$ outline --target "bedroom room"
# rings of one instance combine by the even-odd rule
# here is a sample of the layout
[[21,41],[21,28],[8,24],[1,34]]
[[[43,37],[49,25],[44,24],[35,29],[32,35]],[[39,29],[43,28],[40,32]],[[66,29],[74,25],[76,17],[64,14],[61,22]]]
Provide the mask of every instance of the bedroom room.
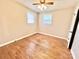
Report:
[[[79,7],[79,1],[77,0],[0,0],[0,59],[64,59],[78,59],[79,55],[78,55],[79,53],[75,51],[77,51],[79,47],[79,46],[76,45],[77,42],[78,44],[78,41],[75,41],[78,37],[76,32],[78,32],[78,28],[79,12],[78,13]],[[75,49],[75,44],[76,46],[76,48]],[[77,38],[76,37],[77,35]]]

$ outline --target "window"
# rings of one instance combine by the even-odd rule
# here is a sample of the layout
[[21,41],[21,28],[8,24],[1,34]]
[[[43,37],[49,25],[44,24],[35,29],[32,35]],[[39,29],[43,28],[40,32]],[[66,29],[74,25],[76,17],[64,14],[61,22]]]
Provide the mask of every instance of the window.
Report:
[[27,16],[27,23],[32,23],[30,24],[34,23],[34,17],[32,13],[28,13]]
[[43,18],[43,24],[51,24],[52,18],[52,16],[50,15],[44,15]]

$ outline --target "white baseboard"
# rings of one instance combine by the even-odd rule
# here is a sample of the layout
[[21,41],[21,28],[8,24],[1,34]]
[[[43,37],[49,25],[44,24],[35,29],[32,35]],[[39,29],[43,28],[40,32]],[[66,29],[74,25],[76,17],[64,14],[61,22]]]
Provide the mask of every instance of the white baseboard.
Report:
[[38,33],[42,34],[47,35],[55,37],[66,40],[67,42],[67,38],[60,37],[55,35],[45,33],[41,32]]
[[[67,38],[60,37],[55,35],[45,33],[41,32],[38,33],[42,34],[52,36],[58,38],[66,40],[68,44],[69,44],[69,40],[68,42]],[[67,47],[68,49],[69,45],[67,45]]]
[[2,44],[0,44],[0,47],[7,45],[16,41],[20,40],[24,38],[35,34],[38,33],[51,36],[55,37],[66,40],[67,42],[67,39],[65,38],[53,35],[41,32],[34,32],[36,33],[32,33],[19,38],[13,40]]
[[36,33],[32,33],[24,36],[17,39],[15,39],[11,41],[1,44],[0,43],[0,47],[7,45],[14,42],[22,39],[26,37],[28,37],[37,33],[35,32]]
[[75,57],[75,55],[72,49],[71,48],[71,52],[73,59],[77,59]]

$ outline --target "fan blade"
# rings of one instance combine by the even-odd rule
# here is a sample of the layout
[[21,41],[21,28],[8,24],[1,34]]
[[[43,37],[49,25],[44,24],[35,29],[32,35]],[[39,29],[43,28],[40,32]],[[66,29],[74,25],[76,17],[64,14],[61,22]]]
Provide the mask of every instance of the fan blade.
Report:
[[35,3],[32,5],[40,5],[40,3]]
[[48,2],[46,3],[45,4],[53,5],[55,3],[53,2]]

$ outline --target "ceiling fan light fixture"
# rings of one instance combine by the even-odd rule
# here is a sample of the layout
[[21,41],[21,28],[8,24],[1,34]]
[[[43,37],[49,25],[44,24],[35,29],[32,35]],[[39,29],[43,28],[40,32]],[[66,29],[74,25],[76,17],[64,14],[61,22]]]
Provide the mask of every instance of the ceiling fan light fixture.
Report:
[[37,5],[37,9],[38,8],[42,11],[47,9],[48,5],[53,5],[55,3],[53,2],[46,2],[46,0],[40,0],[39,3],[33,3],[33,5]]
[[48,8],[47,7],[45,4],[42,4],[37,6],[40,10],[44,10]]

